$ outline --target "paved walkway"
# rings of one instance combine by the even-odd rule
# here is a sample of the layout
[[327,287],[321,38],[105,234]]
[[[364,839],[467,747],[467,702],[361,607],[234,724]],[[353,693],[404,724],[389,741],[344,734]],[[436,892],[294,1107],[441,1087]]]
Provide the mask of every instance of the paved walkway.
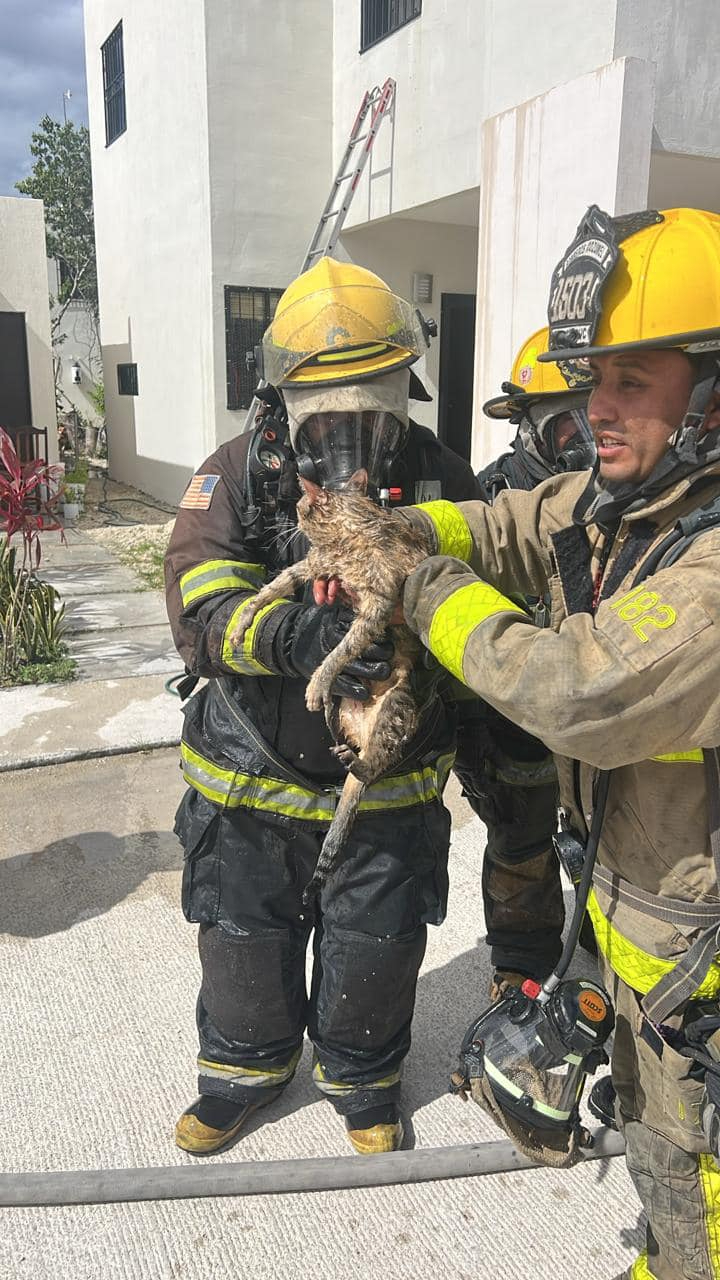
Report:
[[0,771],[63,762],[80,756],[146,749],[178,743],[181,723],[180,700],[165,690],[166,678],[182,670],[182,663],[174,647],[161,592],[145,590],[130,569],[122,565],[109,551],[81,531],[67,529],[65,546],[57,533],[44,536],[41,576],[58,588],[65,603],[69,650],[79,666],[76,680],[65,684],[17,687],[1,692],[3,714],[0,718]]
[[[43,1171],[193,1164],[172,1142],[173,1121],[194,1095],[194,1004],[199,978],[194,929],[184,923],[179,907],[182,854],[171,828],[182,785],[176,764],[181,704],[163,690],[166,677],[179,669],[158,593],[138,592],[132,575],[82,532],[70,530],[67,546],[47,544],[42,573],[62,590],[71,626],[70,646],[81,667],[79,679],[71,683],[0,692],[0,784],[5,803],[0,810],[0,1123],[4,1171]],[[564,1171],[540,1170],[377,1189],[66,1208],[0,1210],[0,1280],[209,1280],[240,1275],[249,1280],[346,1280],[351,1274],[376,1280],[525,1280],[532,1278],[612,1280],[639,1248],[639,1206],[621,1158]],[[451,782],[448,794],[454,817],[449,916],[442,929],[430,929],[404,1086],[409,1143],[423,1148],[496,1141],[500,1134],[478,1108],[448,1096],[447,1084],[465,1028],[485,1002],[489,976],[479,884],[484,831]],[[247,1136],[217,1162],[349,1155],[342,1124],[312,1087],[308,1046],[295,1080],[277,1104],[248,1128]],[[593,971],[584,955],[575,962],[584,973]]]
[[[182,786],[173,749],[18,771],[0,780],[6,800],[0,819],[0,1035],[2,1166],[7,1171],[93,1169],[194,1164],[171,1140],[174,1120],[195,1094],[194,1006],[199,977],[194,928],[184,922],[179,907],[182,853],[170,829]],[[377,1189],[0,1211],[0,1277],[5,1280],[293,1280],[554,1280],[610,1280],[627,1266],[639,1241],[637,1201],[621,1158],[564,1171],[537,1170]],[[404,1084],[410,1144],[424,1148],[497,1141],[499,1133],[478,1107],[448,1095],[447,1083],[463,1033],[485,1002],[489,973],[478,887],[484,831],[450,784],[454,820],[449,917],[442,928],[430,930]],[[251,1123],[244,1140],[209,1163],[350,1156],[342,1123],[311,1085],[308,1046],[295,1079],[278,1103]]]
[[61,542],[59,534],[45,535],[40,575],[56,587],[65,601],[69,632],[69,648],[78,665],[78,680],[92,680],[170,674],[181,666],[173,644],[161,592],[145,590],[130,569],[122,565],[112,553],[81,530],[69,528],[66,532],[67,546]]

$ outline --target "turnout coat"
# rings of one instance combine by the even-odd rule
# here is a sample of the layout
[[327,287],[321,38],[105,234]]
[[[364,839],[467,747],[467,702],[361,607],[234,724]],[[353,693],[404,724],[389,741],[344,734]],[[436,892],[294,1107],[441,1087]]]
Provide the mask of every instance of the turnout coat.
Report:
[[[430,503],[414,509],[413,518],[433,525],[438,555],[425,561],[407,580],[404,596],[405,619],[435,655],[465,684],[530,733],[540,736],[556,755],[565,823],[587,837],[598,770],[613,770],[589,908],[605,965],[642,999],[643,1009],[656,1022],[669,1022],[688,996],[720,994],[717,930],[720,925],[720,895],[710,836],[708,778],[702,751],[720,745],[720,528],[707,528],[677,558],[634,586],[639,571],[678,521],[720,496],[720,464],[713,464],[673,484],[642,509],[625,514],[612,533],[596,524],[573,523],[573,513],[589,479],[583,472],[553,477],[531,492],[505,491],[492,507],[479,503]],[[511,595],[518,591],[531,596],[549,593],[552,604],[550,629],[537,630]]]

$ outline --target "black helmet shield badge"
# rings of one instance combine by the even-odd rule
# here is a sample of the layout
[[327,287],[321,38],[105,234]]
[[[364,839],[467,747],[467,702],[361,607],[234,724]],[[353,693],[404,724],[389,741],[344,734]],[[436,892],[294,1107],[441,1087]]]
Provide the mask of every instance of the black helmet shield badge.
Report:
[[[548,309],[549,349],[558,351],[592,346],[601,316],[602,291],[618,257],[618,245],[630,235],[663,219],[657,211],[645,211],[621,217],[612,217],[593,204],[588,209],[578,227],[573,240],[553,272]],[[572,386],[573,370],[564,368],[564,362],[558,361],[560,370]]]

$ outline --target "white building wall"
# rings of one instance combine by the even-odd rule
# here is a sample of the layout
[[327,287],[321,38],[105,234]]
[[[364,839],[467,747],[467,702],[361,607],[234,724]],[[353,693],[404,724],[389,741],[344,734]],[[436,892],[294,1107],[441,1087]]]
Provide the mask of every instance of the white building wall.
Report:
[[0,197],[0,311],[24,313],[25,317],[32,421],[28,425],[48,428],[48,460],[57,461],[57,430],[49,304],[43,201],[22,197]]
[[591,5],[580,5],[579,0],[554,0],[553,5],[541,7],[533,0],[424,0],[421,15],[360,55],[360,0],[334,0],[334,157],[339,160],[364,91],[392,76],[398,84],[393,123],[385,123],[348,219],[348,226],[409,209],[480,184],[480,132],[482,120],[612,60],[616,0],[597,0]]
[[[422,306],[423,313],[440,323],[442,293],[474,293],[476,286],[477,258],[477,227],[434,223],[399,217],[376,223],[372,227],[355,229],[343,235],[343,248],[352,260],[376,272],[401,296],[411,298],[413,273],[418,271],[429,272],[433,275],[433,301]],[[437,422],[439,362],[440,343],[438,334],[425,355],[414,367],[433,398],[433,403],[414,402],[411,409],[413,419],[435,429]]]
[[209,160],[212,250],[213,400],[218,443],[241,431],[247,412],[227,410],[224,290],[225,285],[285,288],[298,273],[330,188],[331,145],[332,13],[330,0],[272,0],[243,0],[242,4],[207,4],[207,49]]
[[654,99],[654,66],[636,59],[621,59],[487,121],[483,129],[474,412],[473,463],[478,467],[498,455],[498,427],[482,416],[482,405],[508,376],[512,357],[523,340],[546,322],[547,296],[552,269],[571,240],[585,208],[593,202],[613,214],[645,208],[648,190]]
[[[113,475],[170,500],[177,499],[191,470],[214,446],[210,224],[204,8],[197,0],[174,0],[170,3],[147,4],[145,0],[93,0],[85,5],[85,31],[102,343],[105,374],[110,469]],[[106,147],[100,47],[121,19],[123,23],[127,130]],[[139,396],[118,396],[116,364],[137,363]]]
[[653,143],[655,150],[697,156],[720,157],[720,78],[717,73],[720,54],[720,9],[716,0],[616,0],[617,6],[614,57],[630,56],[654,63],[656,70],[656,96]]

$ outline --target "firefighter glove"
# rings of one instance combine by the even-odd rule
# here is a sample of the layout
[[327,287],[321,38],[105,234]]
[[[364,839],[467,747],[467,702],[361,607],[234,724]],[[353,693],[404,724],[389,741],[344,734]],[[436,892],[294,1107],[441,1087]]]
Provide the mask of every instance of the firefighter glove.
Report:
[[[345,637],[354,617],[352,611],[343,606],[313,605],[300,607],[283,628],[279,641],[278,662],[285,674],[309,679],[327,656]],[[370,695],[365,681],[380,681],[389,678],[394,647],[388,639],[369,646],[361,656],[349,662],[330,690],[334,696],[366,701]]]

